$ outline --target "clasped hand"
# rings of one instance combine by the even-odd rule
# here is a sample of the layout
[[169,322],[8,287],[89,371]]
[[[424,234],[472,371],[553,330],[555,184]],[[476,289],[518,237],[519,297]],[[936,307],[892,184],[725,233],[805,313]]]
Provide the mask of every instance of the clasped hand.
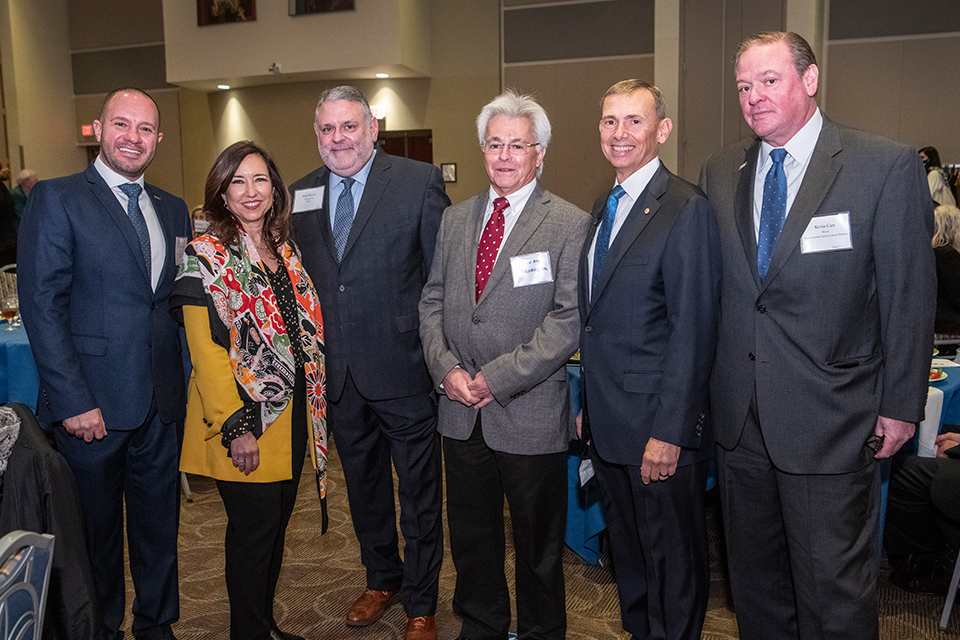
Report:
[[465,370],[460,367],[454,367],[445,377],[443,383],[444,391],[448,397],[469,407],[481,408],[494,400],[491,392],[485,381],[482,371],[473,377]]

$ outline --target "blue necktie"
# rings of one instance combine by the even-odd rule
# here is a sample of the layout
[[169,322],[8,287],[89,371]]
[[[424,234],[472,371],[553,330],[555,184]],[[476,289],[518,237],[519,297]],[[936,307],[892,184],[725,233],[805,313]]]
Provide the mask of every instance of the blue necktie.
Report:
[[609,248],[612,229],[618,206],[618,200],[627,192],[619,185],[617,185],[608,197],[606,205],[606,212],[597,235],[594,252],[594,256],[592,280],[592,293],[595,289]]
[[124,192],[128,198],[127,209],[127,214],[137,234],[143,255],[148,274],[152,274],[151,251],[149,232],[145,220],[144,216],[139,205],[139,196],[142,189],[138,183],[127,183],[119,185],[120,190]]
[[761,280],[766,276],[774,249],[786,217],[787,183],[783,162],[788,152],[782,148],[771,149],[770,156],[774,162],[765,177],[763,192],[758,240],[757,268]]
[[354,203],[352,193],[352,186],[356,179],[347,177],[342,179],[343,189],[338,199],[336,207],[333,229],[333,234],[337,251],[338,261],[342,260],[343,255],[353,222],[354,216]]

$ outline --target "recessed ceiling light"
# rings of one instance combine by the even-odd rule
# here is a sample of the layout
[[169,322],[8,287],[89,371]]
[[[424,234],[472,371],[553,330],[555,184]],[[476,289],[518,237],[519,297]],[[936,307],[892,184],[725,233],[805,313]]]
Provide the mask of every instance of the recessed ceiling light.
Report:
[[223,84],[219,84],[218,83],[217,88],[223,90],[229,90],[231,87],[229,85]]
[[388,78],[389,76],[389,74],[385,73],[377,73],[376,76],[378,78]]

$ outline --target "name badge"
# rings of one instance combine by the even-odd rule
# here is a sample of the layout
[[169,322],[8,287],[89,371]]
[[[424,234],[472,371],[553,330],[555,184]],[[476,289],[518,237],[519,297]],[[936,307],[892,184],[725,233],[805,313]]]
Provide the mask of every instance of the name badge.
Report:
[[321,209],[323,206],[324,186],[308,189],[302,189],[294,191],[294,201],[292,213]]
[[544,283],[552,282],[553,278],[549,252],[546,251],[510,257],[514,288]]
[[175,263],[179,265],[181,263],[185,249],[190,240],[189,238],[185,237],[181,237],[177,236],[179,237],[175,237]]
[[833,214],[813,217],[805,230],[801,239],[800,247],[803,254],[847,250],[853,249],[849,215],[849,211]]

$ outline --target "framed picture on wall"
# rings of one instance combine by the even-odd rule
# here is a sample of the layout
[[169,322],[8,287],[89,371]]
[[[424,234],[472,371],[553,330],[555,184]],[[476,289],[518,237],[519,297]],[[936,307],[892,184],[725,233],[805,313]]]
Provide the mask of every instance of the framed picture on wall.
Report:
[[197,0],[198,20],[198,26],[253,21],[255,20],[256,0]]
[[444,182],[449,183],[455,183],[457,180],[457,167],[456,163],[441,163],[441,171]]
[[289,4],[289,15],[294,16],[339,11],[350,11],[355,10],[355,0],[288,0]]

